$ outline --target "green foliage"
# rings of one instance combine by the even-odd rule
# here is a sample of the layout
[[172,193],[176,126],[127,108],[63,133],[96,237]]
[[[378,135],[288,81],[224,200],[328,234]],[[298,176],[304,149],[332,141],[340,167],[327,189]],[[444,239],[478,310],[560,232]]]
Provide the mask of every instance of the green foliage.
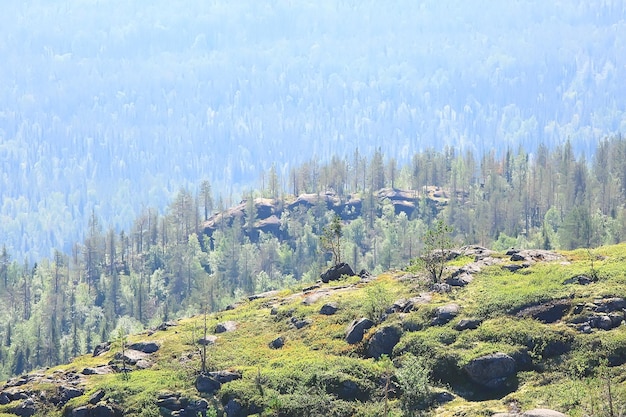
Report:
[[364,290],[364,296],[362,300],[362,315],[376,322],[380,322],[393,301],[393,296],[383,281],[377,280],[367,285]]
[[402,365],[396,372],[397,378],[403,394],[401,398],[402,408],[406,416],[412,416],[419,415],[419,410],[423,410],[429,406],[431,401],[431,389],[429,384],[430,370],[428,363],[420,357],[407,353],[402,359]]
[[323,232],[321,238],[322,247],[326,250],[332,253],[334,266],[342,262],[341,253],[342,255],[342,246],[343,228],[340,216],[335,214],[330,224],[323,228]]
[[424,253],[422,257],[425,269],[429,272],[432,280],[436,283],[441,281],[445,268],[447,257],[447,252],[452,248],[452,242],[450,235],[452,232],[452,227],[446,224],[443,219],[439,219],[435,223],[427,232],[424,238]]

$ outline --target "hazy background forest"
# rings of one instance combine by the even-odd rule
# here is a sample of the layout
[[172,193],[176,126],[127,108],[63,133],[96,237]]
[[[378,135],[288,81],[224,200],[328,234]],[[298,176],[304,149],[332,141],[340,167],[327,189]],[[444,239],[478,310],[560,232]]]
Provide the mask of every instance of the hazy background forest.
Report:
[[[9,2],[0,18],[0,177],[0,377],[67,360],[114,336],[117,328],[136,330],[207,307],[217,310],[247,294],[315,280],[330,261],[318,238],[335,213],[321,198],[309,206],[291,207],[295,194],[307,193],[360,204],[344,225],[344,255],[355,268],[376,271],[404,266],[421,252],[421,237],[437,215],[453,227],[456,244],[476,243],[496,248],[517,247],[571,248],[617,242],[626,239],[626,143],[620,135],[625,129],[626,6],[622,1],[549,2],[525,1],[497,4],[491,2],[339,1],[188,1],[184,8],[170,2],[77,1],[41,1]],[[258,232],[260,197],[270,200],[279,215],[274,233]],[[412,189],[414,211],[402,211],[380,189]],[[209,217],[242,201],[243,214],[208,231]]]
[[569,139],[575,154],[590,157],[599,139],[624,130],[626,52],[625,25],[626,5],[620,0],[549,2],[527,0],[512,2],[396,1],[384,4],[377,1],[187,1],[184,7],[172,2],[80,1],[29,1],[4,4],[0,24],[0,155],[2,202],[0,209],[0,236],[17,259],[51,257],[56,247],[68,254],[74,241],[83,239],[92,212],[115,229],[127,228],[146,206],[162,211],[182,186],[197,192],[202,180],[210,180],[217,201],[220,196],[226,206],[238,202],[244,191],[261,186],[259,178],[274,164],[285,183],[291,168],[311,158],[328,162],[332,156],[349,157],[357,149],[368,158],[380,146],[386,156],[407,164],[415,152],[447,145],[479,155],[494,149],[501,155],[507,148],[534,151],[540,143],[551,149]]

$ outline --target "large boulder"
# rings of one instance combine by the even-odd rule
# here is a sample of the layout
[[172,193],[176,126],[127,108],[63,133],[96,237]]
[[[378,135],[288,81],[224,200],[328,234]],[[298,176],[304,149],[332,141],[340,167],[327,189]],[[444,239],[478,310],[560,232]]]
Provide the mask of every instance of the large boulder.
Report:
[[209,394],[213,394],[221,388],[221,383],[214,377],[207,375],[202,374],[197,377],[195,382],[195,386],[198,392]]
[[356,344],[362,341],[365,332],[369,329],[374,326],[374,322],[367,318],[362,318],[353,321],[349,326],[346,333],[346,342],[350,344]]
[[430,324],[434,325],[441,325],[445,324],[449,322],[459,314],[460,310],[460,305],[452,303],[454,304],[449,304],[439,307],[435,309],[435,316]]
[[325,272],[320,275],[322,282],[327,283],[331,281],[339,280],[343,276],[351,276],[355,275],[353,269],[346,263],[340,263],[330,268]]
[[367,348],[367,356],[377,359],[384,355],[391,356],[393,349],[400,340],[403,331],[397,326],[385,326],[376,331],[369,341]]
[[494,390],[503,388],[507,379],[516,374],[516,364],[514,359],[510,356],[504,353],[496,353],[474,359],[464,366],[464,370],[470,379],[474,382],[486,388]]
[[137,342],[132,344],[128,346],[128,349],[130,349],[138,351],[149,354],[154,353],[158,351],[160,347],[158,343],[154,342],[145,342],[141,341],[143,342]]

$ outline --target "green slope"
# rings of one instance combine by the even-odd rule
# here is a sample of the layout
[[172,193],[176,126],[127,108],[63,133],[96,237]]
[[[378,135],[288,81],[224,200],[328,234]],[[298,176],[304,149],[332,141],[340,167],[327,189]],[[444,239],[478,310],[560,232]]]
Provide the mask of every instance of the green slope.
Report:
[[[421,270],[390,271],[367,281],[356,277],[306,288],[292,288],[251,297],[227,310],[206,316],[206,326],[212,343],[206,349],[208,370],[237,377],[212,393],[200,393],[195,385],[200,369],[205,316],[198,315],[149,332],[129,336],[123,351],[134,361],[140,359],[127,374],[120,372],[121,339],[113,342],[103,354],[78,357],[70,364],[12,379],[0,391],[0,413],[81,416],[123,413],[127,415],[196,415],[206,408],[207,415],[230,415],[297,416],[361,416],[402,415],[408,392],[402,375],[414,355],[430,369],[430,387],[425,398],[423,415],[452,416],[491,415],[500,411],[548,408],[573,416],[610,415],[608,387],[616,416],[623,405],[626,355],[626,332],[623,325],[626,288],[626,244],[586,251],[562,252],[523,252],[515,256],[467,249],[448,264],[446,277],[467,269],[473,279],[465,286],[432,285]],[[515,370],[488,389],[466,371],[475,359],[496,353],[505,354],[515,360]],[[390,352],[391,361],[369,358],[370,343],[383,328],[401,331],[401,338]],[[354,319],[377,316],[387,310],[357,344],[346,343],[346,330]],[[137,342],[156,342],[157,352],[140,354],[128,347]],[[320,314],[320,308],[329,303],[338,308],[333,315]],[[457,330],[464,319],[473,319],[475,329]],[[219,323],[234,324],[228,332],[214,333]],[[459,309],[446,316],[440,307],[454,305]],[[271,342],[281,336],[285,345],[272,349]],[[397,302],[394,311],[390,310],[397,300],[411,300],[412,308]]]

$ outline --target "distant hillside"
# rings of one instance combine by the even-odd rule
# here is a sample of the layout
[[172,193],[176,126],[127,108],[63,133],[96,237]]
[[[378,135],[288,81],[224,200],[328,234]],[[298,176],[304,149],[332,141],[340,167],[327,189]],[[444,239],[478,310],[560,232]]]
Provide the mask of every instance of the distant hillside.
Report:
[[124,1],[31,0],[5,3],[0,22],[0,233],[18,259],[51,257],[55,248],[70,254],[73,242],[84,237],[92,213],[116,230],[128,229],[144,207],[155,207],[161,214],[181,186],[193,190],[206,178],[229,207],[249,189],[259,188],[259,176],[274,165],[285,186],[292,169],[312,158],[321,163],[350,159],[357,148],[368,159],[379,149],[402,165],[409,163],[415,152],[450,147],[482,157],[492,151],[532,149],[544,143],[551,150],[570,139],[576,156],[591,158],[599,139],[626,132],[626,48],[622,34],[626,32],[626,5],[620,0],[573,0],[565,2],[518,0],[514,4],[484,0],[469,2],[399,0],[393,2],[320,0],[316,1],[188,0],[183,8],[171,1],[155,0],[147,4]]
[[127,336],[121,332],[115,340],[97,346],[93,353],[73,360],[70,364],[17,377],[6,382],[0,391],[0,411],[3,415],[130,416],[260,415],[267,416],[414,416],[420,409],[424,416],[561,416],[558,411],[572,417],[617,415],[624,408],[626,348],[624,324],[626,281],[623,244],[589,251],[559,252],[512,249],[504,253],[473,246],[450,251],[443,281],[434,283],[417,267],[363,278],[355,277],[250,296],[217,313],[164,323],[152,330]]

